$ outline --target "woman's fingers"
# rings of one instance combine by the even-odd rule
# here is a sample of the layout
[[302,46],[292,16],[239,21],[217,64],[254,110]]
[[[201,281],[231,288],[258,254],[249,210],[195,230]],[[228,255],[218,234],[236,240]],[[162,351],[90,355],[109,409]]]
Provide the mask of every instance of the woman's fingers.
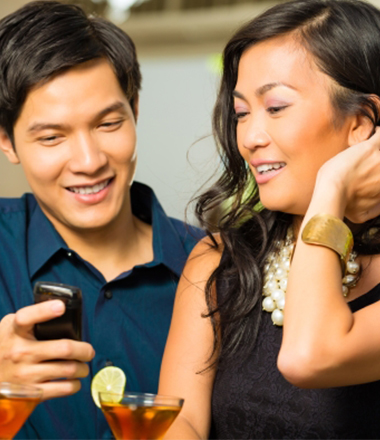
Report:
[[380,205],[380,131],[377,127],[376,133],[370,139],[350,147],[338,154],[328,161],[321,167],[317,181],[317,185],[323,181],[329,183],[328,187],[333,191],[338,191],[341,199],[345,204],[345,216],[354,223],[362,223],[375,217],[380,214],[379,203]]

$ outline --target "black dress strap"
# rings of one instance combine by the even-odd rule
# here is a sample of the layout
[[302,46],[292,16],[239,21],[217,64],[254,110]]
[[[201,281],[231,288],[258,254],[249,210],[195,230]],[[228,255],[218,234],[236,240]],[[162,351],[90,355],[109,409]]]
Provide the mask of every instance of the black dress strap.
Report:
[[349,302],[348,303],[348,304],[350,308],[353,313],[376,302],[380,300],[380,282],[379,284],[372,288],[370,291],[363,295]]

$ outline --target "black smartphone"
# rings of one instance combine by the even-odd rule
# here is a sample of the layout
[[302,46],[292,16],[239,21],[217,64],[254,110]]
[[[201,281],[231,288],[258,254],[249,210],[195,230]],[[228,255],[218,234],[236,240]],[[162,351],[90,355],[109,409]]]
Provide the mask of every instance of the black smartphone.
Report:
[[66,308],[65,313],[61,316],[45,322],[34,325],[34,332],[36,339],[41,340],[66,339],[82,340],[81,330],[82,328],[82,292],[78,287],[57,283],[39,281],[35,284],[33,292],[35,304],[43,301],[59,299],[65,303]]

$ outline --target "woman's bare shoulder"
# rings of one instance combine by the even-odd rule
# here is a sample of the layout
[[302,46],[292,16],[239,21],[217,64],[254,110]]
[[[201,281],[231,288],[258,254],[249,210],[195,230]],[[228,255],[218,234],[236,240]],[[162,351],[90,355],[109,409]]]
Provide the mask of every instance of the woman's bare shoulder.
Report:
[[220,234],[213,234],[212,237],[207,236],[201,239],[194,248],[191,253],[188,260],[187,265],[200,264],[200,260],[204,264],[212,264],[216,262],[219,263],[223,250],[223,244],[221,239]]
[[219,264],[223,251],[223,244],[219,234],[215,234],[211,237],[204,237],[194,248],[189,256],[183,272],[183,275],[194,282],[203,281],[207,278],[208,279],[211,274]]

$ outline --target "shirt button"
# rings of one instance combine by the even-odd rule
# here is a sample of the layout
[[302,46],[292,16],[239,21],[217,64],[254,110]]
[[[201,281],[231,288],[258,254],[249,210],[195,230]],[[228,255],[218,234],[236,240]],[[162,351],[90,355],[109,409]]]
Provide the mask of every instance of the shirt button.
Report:
[[71,257],[72,256],[72,252],[68,251],[67,254],[68,257]]
[[106,367],[111,366],[113,366],[113,362],[109,360],[108,359],[105,363],[105,365]]
[[104,297],[107,299],[111,299],[113,296],[112,291],[108,290],[106,290],[104,294]]

